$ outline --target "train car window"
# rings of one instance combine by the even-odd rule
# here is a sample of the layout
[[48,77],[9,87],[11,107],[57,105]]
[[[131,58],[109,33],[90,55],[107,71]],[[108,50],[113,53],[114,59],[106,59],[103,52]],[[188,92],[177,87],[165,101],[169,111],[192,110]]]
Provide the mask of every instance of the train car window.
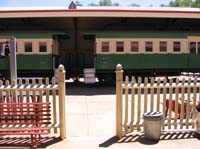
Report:
[[47,52],[47,43],[45,42],[39,42],[39,52]]
[[181,46],[180,42],[174,42],[173,45],[173,51],[177,52],[180,51],[181,51]]
[[24,46],[25,44],[24,50],[25,48],[25,52],[32,52],[32,42],[25,42],[25,43]]
[[198,42],[198,53],[200,53],[200,42]]
[[167,50],[167,42],[163,41],[162,40],[159,44],[160,53],[161,52],[166,52]]
[[124,42],[116,42],[116,52],[123,52],[124,50]]
[[196,42],[191,42],[190,41],[189,46],[190,53],[196,53]]
[[102,52],[109,52],[109,42],[102,42],[101,49],[102,47]]
[[131,42],[131,52],[138,52],[139,50],[139,42],[135,41],[133,42]]
[[152,52],[153,50],[153,43],[151,42],[145,42],[145,51],[148,52]]

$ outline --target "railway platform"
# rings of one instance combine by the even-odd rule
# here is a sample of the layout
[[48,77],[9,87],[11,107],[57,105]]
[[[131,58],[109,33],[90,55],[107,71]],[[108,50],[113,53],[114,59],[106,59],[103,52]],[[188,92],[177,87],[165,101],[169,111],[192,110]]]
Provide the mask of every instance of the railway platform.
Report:
[[179,148],[184,149],[199,149],[200,145],[200,138],[195,134],[194,130],[189,131],[169,132],[162,132],[161,139],[159,142],[149,141],[144,139],[143,133],[136,133],[130,134],[120,139],[115,137],[115,103],[115,87],[105,87],[101,88],[97,87],[88,87],[84,89],[80,87],[80,88],[66,90],[68,95],[66,99],[69,101],[66,104],[67,113],[68,117],[66,118],[67,130],[67,139],[51,145],[47,146],[47,149],[66,149],[64,148],[73,149],[134,149],[147,149],[145,148],[154,149],[161,149],[159,148],[168,149],[175,149]]
[[[200,138],[195,134],[193,130],[189,131],[169,132],[162,132],[161,139],[159,142],[149,141],[144,139],[142,131],[141,133],[135,132],[119,139],[115,137],[115,105],[116,107],[115,98],[115,87],[103,87],[101,88],[97,87],[89,86],[84,88],[80,87],[75,87],[66,88],[67,93],[66,100],[66,122],[67,128],[66,133],[68,138],[62,141],[58,138],[49,136],[42,139],[42,143],[38,147],[38,149],[134,149],[161,149],[159,148],[168,149],[178,149],[176,148],[185,149],[199,149],[200,145]],[[20,142],[25,143],[30,139],[20,137],[20,138],[15,137],[12,140],[10,136],[9,138],[0,140],[0,149],[28,149],[28,146],[18,146],[14,144],[18,144]],[[8,145],[4,146],[6,142]]]
[[[199,137],[198,139],[194,137],[192,132],[188,132],[188,133],[170,133],[163,134],[161,135],[161,139],[159,142],[149,141],[144,139],[142,135],[130,135],[129,137],[125,137],[120,140],[115,139],[114,137],[108,138],[94,137],[90,138],[84,137],[76,138],[72,138],[68,139],[47,147],[47,149],[58,149],[56,148],[63,149],[67,148],[70,149],[80,149],[84,148],[91,149],[138,149],[161,149],[159,148],[166,149],[175,149],[179,148],[184,149],[199,149],[200,143]],[[175,138],[177,137],[182,137],[180,138]]]

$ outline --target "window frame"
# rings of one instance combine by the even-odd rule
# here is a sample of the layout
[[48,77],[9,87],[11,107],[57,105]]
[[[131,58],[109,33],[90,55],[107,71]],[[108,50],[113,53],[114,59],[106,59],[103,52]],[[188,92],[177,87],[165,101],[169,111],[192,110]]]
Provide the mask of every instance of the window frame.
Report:
[[116,44],[116,52],[124,52],[124,41],[117,41]]
[[139,41],[131,41],[130,46],[131,44],[131,52],[139,52]]
[[[46,53],[48,50],[47,42],[44,41],[44,42],[39,42],[39,52],[42,53]],[[45,43],[45,45],[46,49],[44,50],[41,49],[41,44],[44,44]]]
[[[151,41],[146,41],[145,44],[145,52],[153,52],[153,42]],[[147,46],[151,45],[152,46],[148,47]]]
[[[173,51],[176,52],[181,52],[181,42],[179,41],[174,41],[173,44]],[[176,44],[180,47],[175,47],[176,45]]]
[[[159,52],[167,52],[167,41],[160,41],[159,44]],[[164,45],[166,46],[163,46]]]
[[[24,43],[24,52],[27,53],[33,52],[33,43],[31,41],[27,41],[25,42]],[[30,48],[26,46],[28,46],[29,43],[31,46],[30,50],[28,49],[27,51],[27,48]]]
[[105,52],[106,53],[110,51],[110,42],[106,41],[102,41],[101,44],[101,52]]
[[[196,44],[198,44],[194,41],[190,41],[189,44],[189,52],[195,54],[196,54]],[[191,44],[193,44],[192,47],[191,49]]]

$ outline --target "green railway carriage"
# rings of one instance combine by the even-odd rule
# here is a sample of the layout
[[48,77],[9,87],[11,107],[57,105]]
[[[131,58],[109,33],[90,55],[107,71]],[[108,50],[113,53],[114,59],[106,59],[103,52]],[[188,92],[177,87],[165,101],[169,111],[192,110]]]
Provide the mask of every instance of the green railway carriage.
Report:
[[101,79],[109,77],[107,76],[113,77],[117,64],[122,64],[125,73],[129,75],[129,74],[139,76],[175,75],[179,75],[181,72],[200,72],[200,33],[196,33],[188,32],[185,33],[181,32],[113,32],[95,32],[87,34],[91,34],[95,35],[96,48],[96,52],[95,63],[96,75]]
[[[4,43],[8,40],[6,37],[13,36],[16,38],[16,42],[17,64],[17,72],[19,77],[39,77],[37,76],[44,77],[48,77],[52,76],[54,72],[54,68],[57,67],[59,52],[59,46],[57,38],[58,35],[61,35],[65,33],[55,32],[22,32],[15,33],[17,32],[13,33],[0,33],[0,43]],[[5,55],[5,48],[6,44],[2,44],[0,49],[1,53],[0,64],[0,71],[1,77],[5,77],[8,75],[9,71],[9,60],[8,56]]]

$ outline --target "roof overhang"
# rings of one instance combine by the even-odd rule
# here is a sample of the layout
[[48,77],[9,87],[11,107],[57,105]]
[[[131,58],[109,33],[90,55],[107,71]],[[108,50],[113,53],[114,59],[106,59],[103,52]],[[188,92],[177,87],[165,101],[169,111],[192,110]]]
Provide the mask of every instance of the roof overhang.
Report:
[[69,9],[65,7],[13,7],[7,8],[5,7],[0,9],[0,18],[27,18],[48,17],[122,17],[143,18],[200,18],[200,9],[198,8],[170,8],[166,7],[156,8],[151,7],[147,8],[141,7],[77,7],[77,9]]

